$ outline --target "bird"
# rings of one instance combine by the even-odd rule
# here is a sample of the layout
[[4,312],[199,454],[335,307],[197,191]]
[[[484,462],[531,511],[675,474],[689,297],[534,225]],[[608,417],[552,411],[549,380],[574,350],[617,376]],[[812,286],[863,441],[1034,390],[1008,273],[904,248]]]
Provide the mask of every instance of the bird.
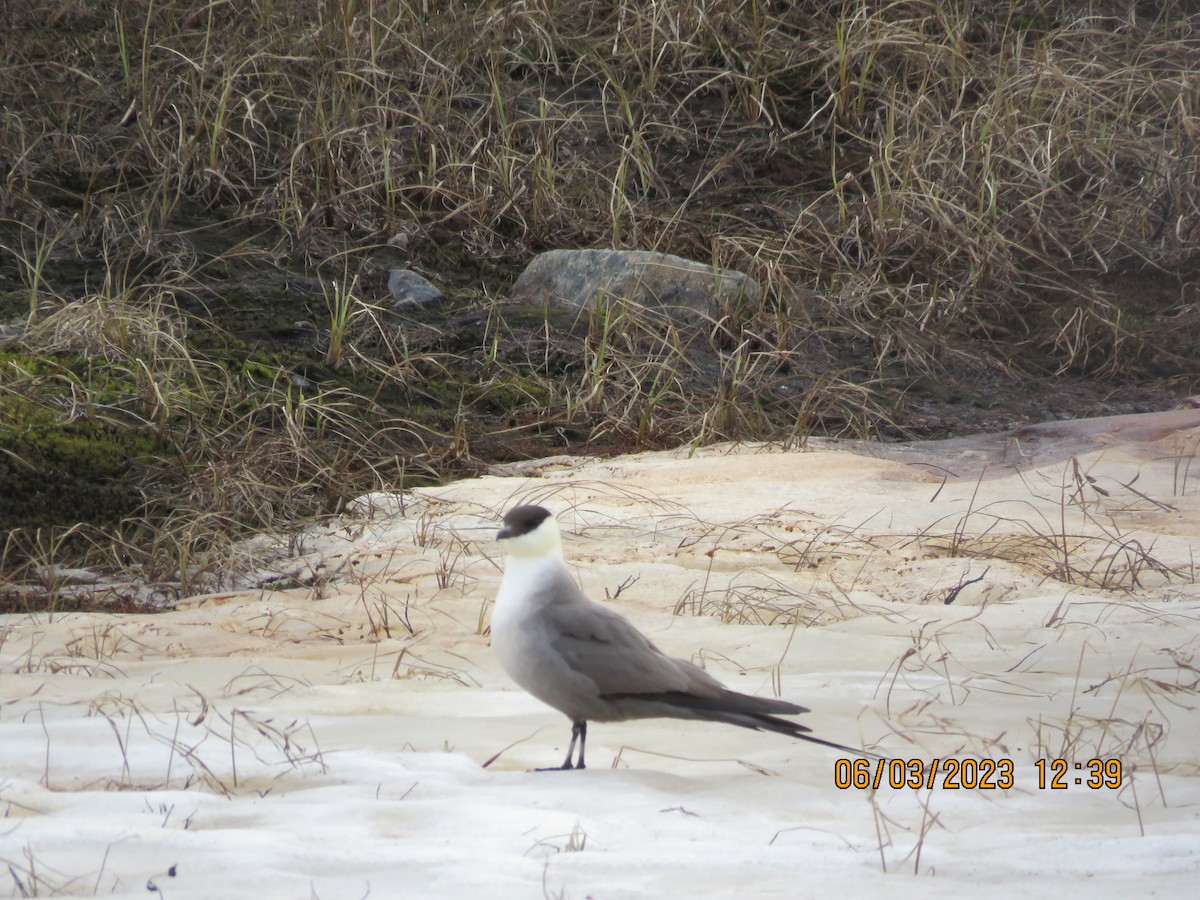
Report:
[[571,739],[563,765],[538,771],[584,769],[588,723],[660,717],[712,721],[780,734],[854,754],[882,759],[886,757],[813,736],[809,727],[783,718],[809,712],[808,708],[786,701],[734,692],[692,662],[664,654],[624,616],[589,599],[575,583],[563,557],[560,529],[550,511],[539,505],[519,505],[506,512],[496,538],[506,546],[507,559],[491,615],[491,643],[504,671],[515,683],[537,699],[566,715],[572,724]]

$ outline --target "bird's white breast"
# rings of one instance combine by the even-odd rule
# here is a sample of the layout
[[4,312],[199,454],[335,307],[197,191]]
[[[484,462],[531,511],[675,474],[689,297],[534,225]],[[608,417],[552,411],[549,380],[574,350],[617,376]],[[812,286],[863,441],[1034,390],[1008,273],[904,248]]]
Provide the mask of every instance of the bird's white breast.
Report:
[[516,682],[527,690],[537,693],[530,685],[538,682],[534,669],[538,660],[544,653],[539,654],[537,644],[546,641],[537,615],[547,590],[564,567],[561,559],[553,556],[529,557],[510,556],[507,560],[505,570],[491,616],[491,631],[492,645],[506,673]]

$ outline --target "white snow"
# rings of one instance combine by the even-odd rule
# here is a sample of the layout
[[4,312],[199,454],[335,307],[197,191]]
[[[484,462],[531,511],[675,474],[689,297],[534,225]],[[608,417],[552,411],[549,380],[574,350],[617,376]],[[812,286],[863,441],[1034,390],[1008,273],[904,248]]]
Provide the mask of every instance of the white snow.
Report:
[[[343,519],[303,536],[303,557],[277,563],[304,586],[196,597],[161,615],[46,614],[0,617],[0,895],[219,897],[662,897],[666,896],[1061,897],[1085,884],[1090,897],[1193,896],[1200,873],[1200,466],[1200,410],[1039,426],[1020,435],[885,447],[815,442],[805,451],[753,445],[506,468],[504,474],[364,501]],[[668,652],[697,660],[733,688],[801,701],[817,735],[904,759],[991,759],[1012,767],[1011,789],[898,788],[839,789],[834,782],[837,751],[737,728],[660,720],[592,726],[586,772],[529,772],[561,761],[571,729],[566,719],[516,690],[497,667],[484,630],[504,559],[492,539],[502,511],[519,502],[540,502],[558,513],[568,558],[590,596],[610,600]],[[1035,760],[1121,760],[1122,786],[1089,788],[1072,767],[1064,790],[1040,789]],[[261,539],[254,552],[279,555]]]

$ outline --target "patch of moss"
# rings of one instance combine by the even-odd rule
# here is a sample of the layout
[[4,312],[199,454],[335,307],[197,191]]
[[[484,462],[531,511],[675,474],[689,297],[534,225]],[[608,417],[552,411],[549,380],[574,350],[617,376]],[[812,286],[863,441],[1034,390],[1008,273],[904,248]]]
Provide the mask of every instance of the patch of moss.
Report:
[[64,369],[71,358],[47,353],[39,354],[16,349],[0,349],[0,370],[12,377],[13,374],[23,374],[29,376],[45,376],[57,374]]
[[62,424],[29,423],[24,429],[0,430],[0,530],[70,525],[81,521],[108,525],[137,512],[143,503],[143,495],[131,475],[138,462],[162,450],[156,440],[140,432],[116,427],[96,421],[85,420]]

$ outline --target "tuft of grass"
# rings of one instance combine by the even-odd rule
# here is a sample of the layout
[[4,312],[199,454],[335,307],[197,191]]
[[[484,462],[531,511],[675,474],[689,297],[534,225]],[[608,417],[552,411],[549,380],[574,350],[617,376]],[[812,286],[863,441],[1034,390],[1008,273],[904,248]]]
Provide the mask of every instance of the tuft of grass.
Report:
[[965,556],[986,559],[1002,559],[1033,567],[1044,575],[1067,584],[1126,591],[1176,580],[1195,582],[1195,566],[1170,565],[1157,557],[1152,543],[1148,545],[1119,523],[1120,513],[1146,509],[1174,509],[1168,504],[1153,498],[1128,483],[1115,481],[1107,487],[1083,470],[1074,457],[1059,484],[1051,486],[1058,491],[1056,506],[1045,512],[1030,501],[1004,501],[976,508],[973,495],[966,512],[958,518],[950,537],[919,536],[914,543],[942,549],[952,557]]

